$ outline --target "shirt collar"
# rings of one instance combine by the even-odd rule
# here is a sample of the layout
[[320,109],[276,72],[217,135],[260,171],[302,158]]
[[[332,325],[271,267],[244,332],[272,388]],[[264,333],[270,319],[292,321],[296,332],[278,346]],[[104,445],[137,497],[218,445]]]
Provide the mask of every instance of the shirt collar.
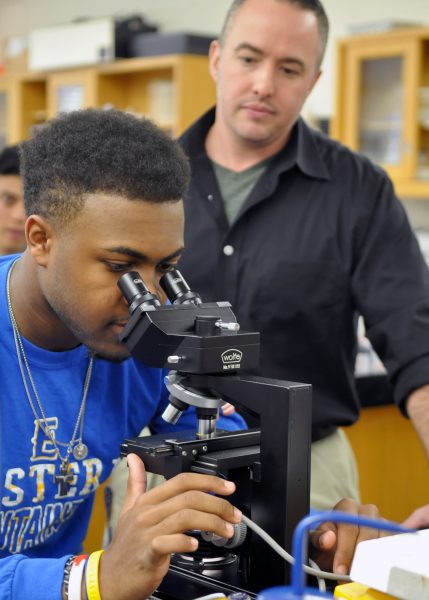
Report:
[[[317,142],[318,133],[308,127],[302,118],[299,118],[294,127],[289,141],[283,149],[272,158],[274,164],[275,162],[282,171],[290,170],[295,164],[305,174],[312,178],[329,180],[331,177],[326,165],[321,154],[321,150]],[[207,134],[215,119],[215,107],[206,112],[180,139],[183,145],[190,151],[190,155],[196,160],[204,158],[207,161],[205,150],[205,141]]]
[[296,163],[303,172],[313,178],[329,180],[331,177],[326,165],[321,154],[321,150],[317,140],[320,134],[310,129],[306,124],[300,117],[295,126],[297,132]]

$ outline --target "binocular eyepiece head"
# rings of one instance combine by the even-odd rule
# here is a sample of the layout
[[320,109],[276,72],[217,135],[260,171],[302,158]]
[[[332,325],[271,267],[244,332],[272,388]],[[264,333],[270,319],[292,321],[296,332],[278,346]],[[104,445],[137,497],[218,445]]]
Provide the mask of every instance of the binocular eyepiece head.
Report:
[[[136,309],[143,304],[145,309],[151,307],[152,310],[162,306],[158,297],[150,291],[137,271],[131,271],[121,276],[117,283],[118,286],[129,305],[129,311],[132,315]],[[161,287],[172,304],[192,304],[196,305],[201,304],[201,299],[199,295],[191,290],[181,274],[176,268],[171,271],[166,273],[161,277],[160,282]]]

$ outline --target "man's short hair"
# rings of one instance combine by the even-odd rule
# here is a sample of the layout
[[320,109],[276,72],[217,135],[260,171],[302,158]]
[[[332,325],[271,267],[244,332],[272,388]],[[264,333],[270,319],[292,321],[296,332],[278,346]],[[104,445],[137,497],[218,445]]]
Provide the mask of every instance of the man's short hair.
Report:
[[26,215],[37,214],[54,221],[58,225],[64,225],[71,221],[83,207],[87,195],[96,193],[115,194],[131,200],[143,200],[149,202],[177,201],[182,198],[188,185],[190,173],[187,159],[178,144],[149,120],[116,110],[89,109],[62,114],[36,129],[31,139],[21,144],[21,170],[23,178]]
[[[314,13],[317,19],[320,39],[320,51],[319,66],[322,63],[326,48],[329,32],[329,21],[325,10],[322,4],[319,0],[276,0],[286,2],[292,5],[296,5],[303,10],[307,10]],[[219,38],[220,44],[223,45],[227,36],[231,24],[236,13],[246,0],[233,0],[224,21]]]
[[5,147],[0,153],[0,175],[20,175],[20,159],[18,149],[18,145]]

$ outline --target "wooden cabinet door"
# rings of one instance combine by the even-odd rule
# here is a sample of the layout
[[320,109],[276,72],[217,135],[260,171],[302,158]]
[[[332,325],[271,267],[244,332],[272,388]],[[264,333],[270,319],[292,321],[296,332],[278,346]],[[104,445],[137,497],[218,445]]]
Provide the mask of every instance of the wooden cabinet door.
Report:
[[417,97],[420,68],[420,43],[418,39],[409,38],[400,40],[381,40],[365,43],[351,43],[343,48],[339,66],[338,95],[337,111],[338,127],[334,134],[338,135],[339,139],[353,150],[363,153],[376,163],[385,168],[392,178],[401,179],[415,176],[417,156],[417,136],[418,128],[416,119]]

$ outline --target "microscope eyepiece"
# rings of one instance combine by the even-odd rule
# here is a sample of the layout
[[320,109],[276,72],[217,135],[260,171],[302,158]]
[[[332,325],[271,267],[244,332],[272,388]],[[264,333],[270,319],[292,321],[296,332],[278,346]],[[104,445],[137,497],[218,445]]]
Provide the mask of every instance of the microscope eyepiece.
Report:
[[199,295],[191,290],[179,270],[175,269],[163,275],[160,281],[160,285],[170,301],[174,304],[192,304],[196,305],[201,304],[201,299]]
[[118,281],[117,284],[129,305],[129,311],[132,315],[140,304],[150,305],[156,307],[161,306],[161,303],[157,296],[151,293],[145,284],[138,272],[134,271],[131,271],[121,276]]

